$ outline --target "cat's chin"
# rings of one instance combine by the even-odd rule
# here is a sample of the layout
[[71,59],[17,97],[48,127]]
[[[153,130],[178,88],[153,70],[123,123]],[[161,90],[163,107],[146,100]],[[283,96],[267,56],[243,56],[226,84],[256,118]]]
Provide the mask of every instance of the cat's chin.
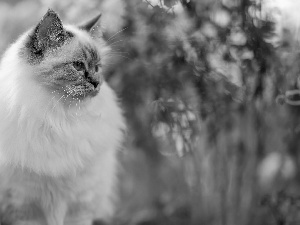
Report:
[[100,88],[101,84],[96,87],[89,83],[86,84],[82,85],[67,85],[67,86],[60,89],[61,90],[63,95],[68,96],[73,99],[76,100],[83,100],[86,98],[94,97],[100,92]]
[[100,88],[98,87],[93,90],[87,93],[89,97],[94,97],[98,95],[100,91]]
[[71,106],[80,104],[84,102],[86,102],[95,97],[100,93],[100,86],[102,85],[98,85],[96,88],[89,86],[85,88],[80,87],[76,89],[76,86],[70,86],[68,89],[68,86],[62,87],[54,87],[50,87],[49,93],[49,97],[54,103],[55,104],[59,103],[70,108]]
[[64,100],[60,101],[62,104],[63,105],[67,108],[77,107],[78,105],[87,104],[94,98],[99,94],[100,90],[101,89],[94,89],[94,90],[86,92],[82,94],[79,94],[75,96],[69,96],[66,98],[62,97],[63,99]]
[[98,88],[95,88],[85,91],[85,93],[81,94],[77,96],[76,95],[77,99],[79,99],[83,101],[86,99],[89,99],[94,97],[98,95],[100,91],[100,87],[96,87]]

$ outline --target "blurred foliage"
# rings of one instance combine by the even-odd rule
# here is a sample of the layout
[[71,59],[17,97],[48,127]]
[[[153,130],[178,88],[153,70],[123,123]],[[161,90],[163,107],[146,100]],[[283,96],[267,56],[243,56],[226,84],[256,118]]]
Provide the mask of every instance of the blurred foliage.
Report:
[[51,7],[58,11],[64,20],[71,22],[78,22],[101,10],[103,14],[103,25],[107,42],[112,48],[110,65],[106,65],[106,78],[116,91],[121,100],[128,123],[128,140],[122,155],[123,168],[120,175],[121,193],[121,200],[114,224],[215,224],[241,225],[246,224],[299,224],[299,131],[299,107],[298,50],[292,42],[275,44],[271,40],[276,36],[272,16],[262,12],[262,1],[242,0],[104,0],[82,0],[76,1],[42,0],[10,1],[0,1],[0,28],[1,32],[0,51],[17,38],[19,34],[37,22],[47,8]]

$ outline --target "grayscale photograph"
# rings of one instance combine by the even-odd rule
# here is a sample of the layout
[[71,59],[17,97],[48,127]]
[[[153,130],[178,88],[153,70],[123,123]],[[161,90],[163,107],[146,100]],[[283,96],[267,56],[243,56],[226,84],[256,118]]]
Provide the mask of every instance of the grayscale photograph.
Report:
[[300,225],[300,0],[0,0],[0,225]]

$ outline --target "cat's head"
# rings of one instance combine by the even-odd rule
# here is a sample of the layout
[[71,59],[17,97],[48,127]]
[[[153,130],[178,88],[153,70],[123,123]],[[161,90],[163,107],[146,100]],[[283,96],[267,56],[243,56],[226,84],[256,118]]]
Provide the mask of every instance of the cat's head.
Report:
[[107,53],[108,49],[102,38],[101,28],[99,23],[100,15],[85,23],[79,26],[73,26],[63,25],[59,17],[53,10],[49,9],[36,27],[29,32],[21,52],[22,57],[36,70],[35,78],[39,85],[43,86],[48,92],[63,97],[66,102],[82,100],[95,96],[99,92],[103,77],[102,71],[103,59]]

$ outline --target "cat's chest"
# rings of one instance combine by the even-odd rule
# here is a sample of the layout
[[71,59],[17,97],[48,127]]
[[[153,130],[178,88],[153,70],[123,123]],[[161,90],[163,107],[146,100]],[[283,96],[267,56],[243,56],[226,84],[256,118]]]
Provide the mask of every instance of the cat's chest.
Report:
[[65,127],[61,126],[62,132],[58,132],[57,129],[52,129],[51,133],[52,133],[54,140],[55,138],[59,142],[64,146],[71,146],[71,148],[78,148],[83,151],[92,148],[92,149],[103,148],[108,148],[110,142],[108,141],[109,137],[113,136],[116,131],[117,127],[111,125],[111,122],[102,117],[101,114],[97,115],[93,114],[94,115],[77,115],[76,119],[71,123],[66,125]]
[[75,172],[84,168],[92,159],[100,157],[105,152],[115,148],[116,141],[114,138],[118,128],[110,125],[108,121],[101,117],[95,117],[88,115],[83,115],[69,121],[57,120],[53,120],[51,124],[32,118],[22,125],[23,129],[21,133],[17,130],[18,126],[12,126],[8,129],[7,138],[2,138],[1,149],[6,161],[11,164],[31,169],[37,173],[43,173],[51,175],[58,175]]

